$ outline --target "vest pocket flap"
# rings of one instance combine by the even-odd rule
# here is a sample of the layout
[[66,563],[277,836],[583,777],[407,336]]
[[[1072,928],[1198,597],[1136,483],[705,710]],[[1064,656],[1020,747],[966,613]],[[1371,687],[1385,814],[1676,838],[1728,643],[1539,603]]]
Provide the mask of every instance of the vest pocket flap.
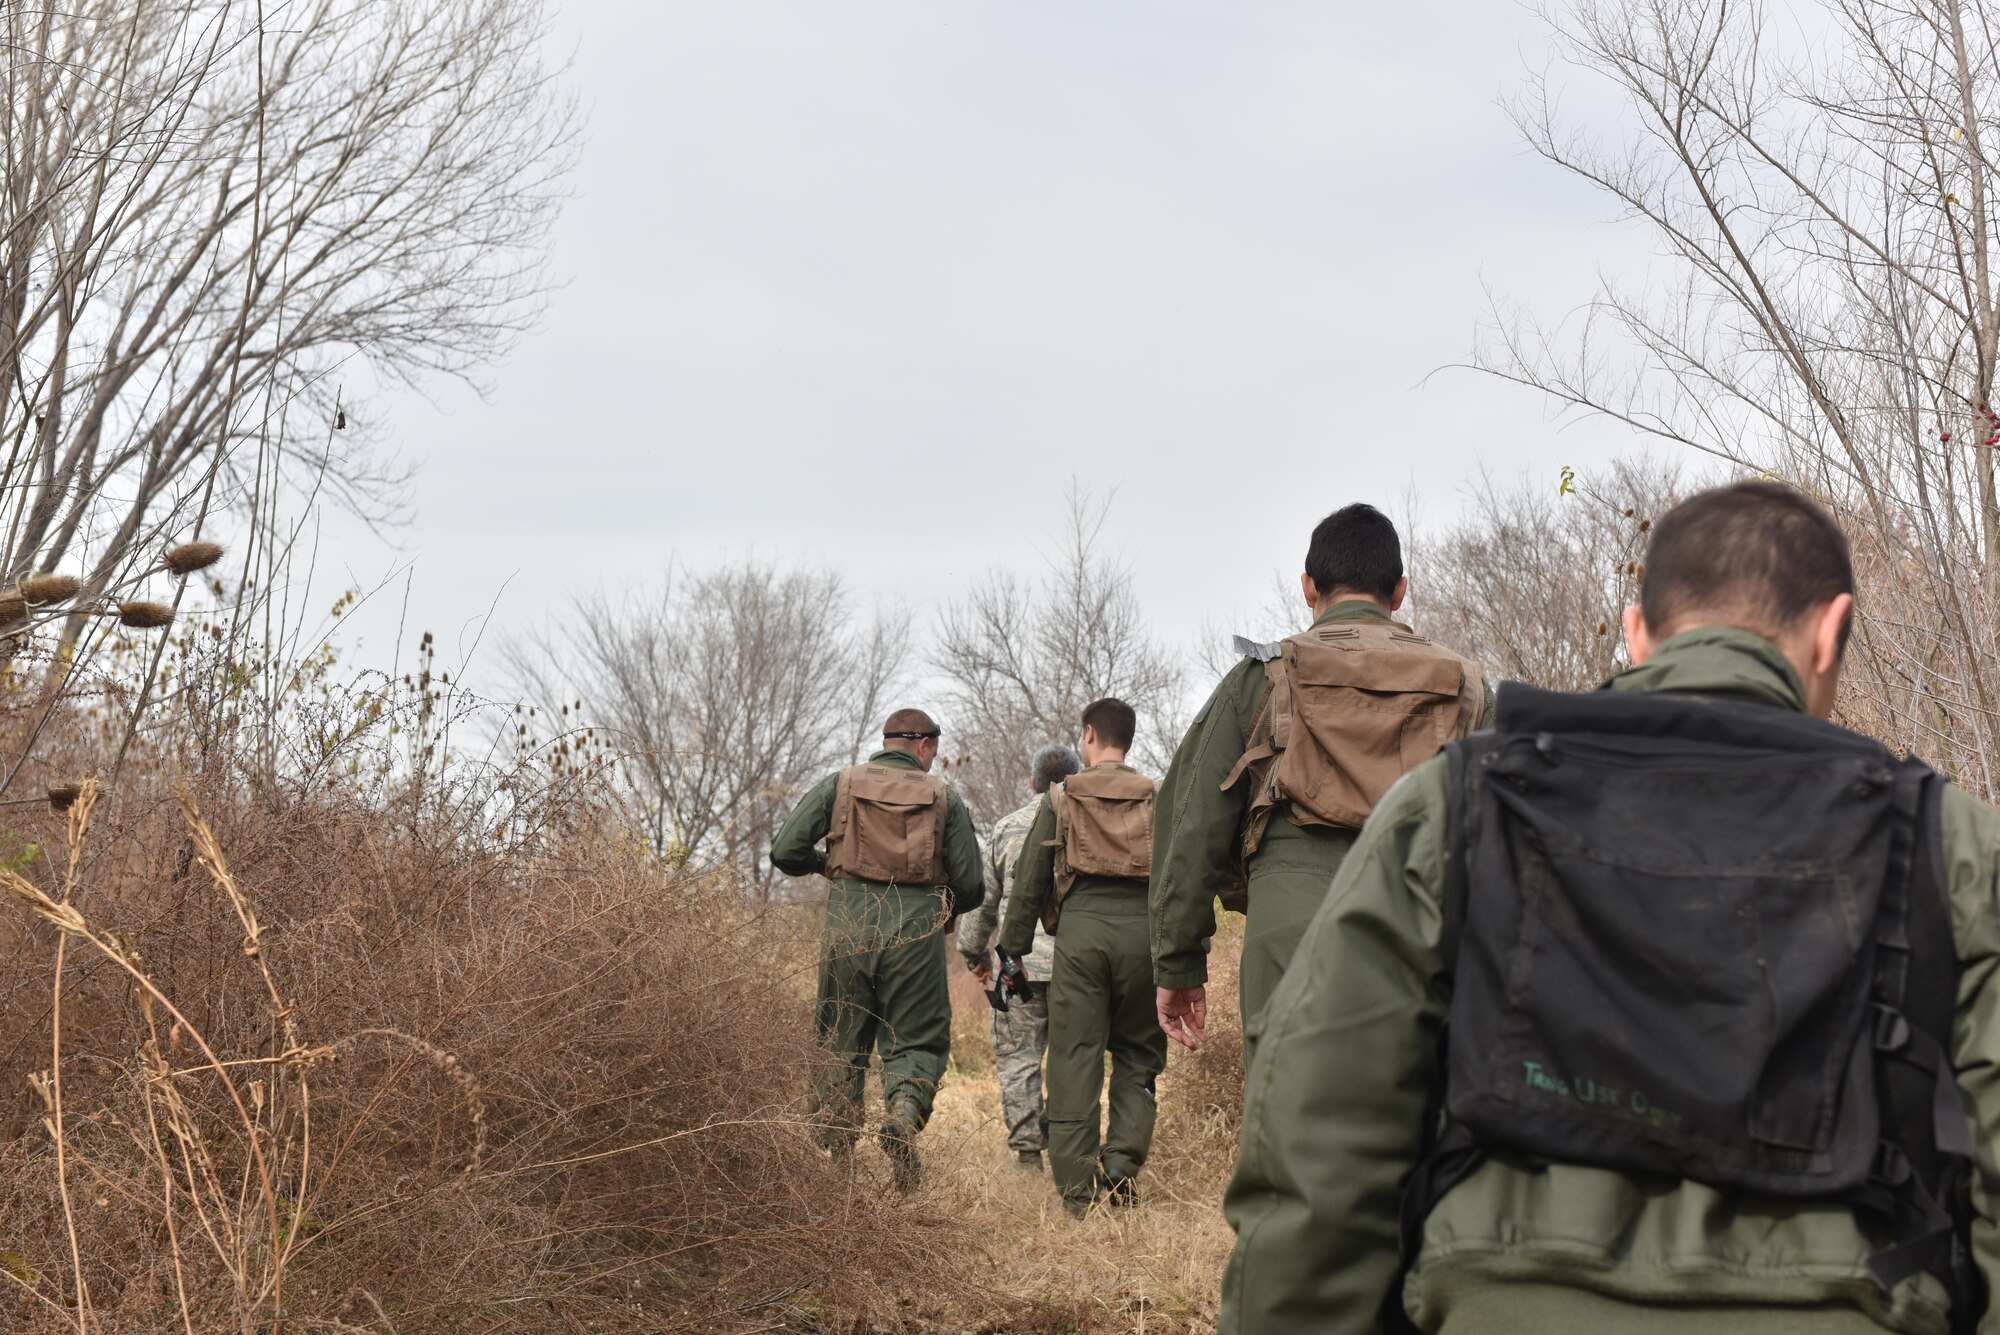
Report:
[[1346,650],[1301,644],[1297,649],[1294,670],[1301,685],[1309,687],[1343,687],[1376,692],[1457,697],[1463,688],[1464,670],[1458,660],[1440,655],[1373,649]]
[[937,787],[922,778],[871,774],[860,774],[853,781],[852,789],[855,799],[875,805],[895,807],[929,807],[937,798]]
[[1098,800],[1149,801],[1153,799],[1157,788],[1152,780],[1139,773],[1119,770],[1112,770],[1092,775],[1088,784],[1079,784],[1073,779],[1064,786],[1070,795]]

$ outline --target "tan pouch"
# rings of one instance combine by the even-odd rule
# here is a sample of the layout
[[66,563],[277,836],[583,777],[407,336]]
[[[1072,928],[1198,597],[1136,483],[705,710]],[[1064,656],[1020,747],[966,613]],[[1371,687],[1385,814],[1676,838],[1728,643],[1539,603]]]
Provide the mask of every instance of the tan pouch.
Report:
[[1402,776],[1478,726],[1485,702],[1480,669],[1396,622],[1326,624],[1284,642],[1282,652],[1267,661],[1267,721],[1223,786],[1228,789],[1248,770],[1255,776],[1244,842],[1245,858],[1254,853],[1279,802],[1295,824],[1360,829],[1377,803]]
[[843,771],[838,780],[827,839],[829,856],[825,875],[897,885],[935,885],[943,883],[943,850],[947,803],[945,783],[929,774],[889,765],[866,764]]
[[1156,786],[1152,780],[1125,765],[1105,764],[1083,771],[1048,789],[1056,820],[1054,892],[1043,905],[1042,920],[1047,931],[1055,932],[1062,903],[1081,874],[1145,881],[1151,876],[1152,836]]

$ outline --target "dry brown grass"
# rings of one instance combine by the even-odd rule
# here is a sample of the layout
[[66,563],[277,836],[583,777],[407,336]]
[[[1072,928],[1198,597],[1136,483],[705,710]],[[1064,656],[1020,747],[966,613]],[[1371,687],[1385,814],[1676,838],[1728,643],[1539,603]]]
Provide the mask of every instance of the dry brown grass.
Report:
[[669,874],[581,815],[510,848],[324,796],[233,802],[209,793],[192,821],[164,799],[84,836],[71,895],[61,817],[40,807],[18,817],[47,851],[19,865],[33,906],[0,915],[0,1087],[10,1099],[0,1157],[0,1319],[9,1331],[125,1335],[236,1331],[500,1332],[833,1331],[901,1321],[898,1298],[955,1271],[968,1234],[929,1194],[905,1203],[887,1192],[878,1155],[840,1170],[811,1145],[801,1100],[816,1058],[808,1038],[809,949],[796,914],[751,912],[731,887]]
[[666,872],[581,805],[548,815],[532,840],[506,844],[325,793],[97,803],[88,784],[66,812],[24,805],[0,855],[0,882],[18,881],[0,924],[0,1327],[27,1335],[208,1335],[212,1332],[470,1333],[875,1332],[1208,1331],[1230,1238],[1217,1206],[1234,1150],[1240,1072],[1229,949],[1219,955],[1215,1041],[1194,1058],[1177,1052],[1161,1084],[1161,1124],[1141,1209],[1068,1220],[1046,1179],[1027,1177],[1006,1153],[983,1008],[975,990],[957,1018],[962,1051],[923,1143],[929,1180],[912,1200],[897,1199],[870,1144],[842,1169],[813,1147],[803,1096],[818,1058],[808,1037],[815,917],[795,908],[753,910],[734,885]]
[[1142,1207],[1130,1212],[1099,1207],[1079,1223],[1065,1215],[1048,1177],[1021,1171],[1006,1146],[983,998],[969,980],[955,982],[954,1064],[925,1137],[932,1192],[946,1211],[967,1221],[980,1242],[949,1302],[937,1304],[938,1329],[1001,1332],[1155,1332],[1176,1335],[1213,1331],[1224,1265],[1233,1239],[1220,1211],[1221,1196],[1235,1161],[1242,1078],[1235,976],[1242,920],[1230,915],[1212,960],[1210,1041],[1196,1054],[1174,1049],[1159,1084],[1160,1115],[1152,1157],[1141,1177]]

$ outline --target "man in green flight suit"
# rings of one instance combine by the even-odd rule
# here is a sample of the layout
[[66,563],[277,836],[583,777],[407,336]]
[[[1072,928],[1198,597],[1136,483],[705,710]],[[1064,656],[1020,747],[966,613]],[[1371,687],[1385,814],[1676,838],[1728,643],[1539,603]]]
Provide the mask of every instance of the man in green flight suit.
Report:
[[[1047,1116],[1051,1171],[1067,1211],[1080,1218],[1101,1194],[1120,1207],[1137,1204],[1135,1180],[1149,1153],[1156,1115],[1154,1082],[1166,1063],[1166,1039],[1155,1021],[1146,922],[1155,785],[1124,762],[1135,732],[1135,713],[1127,703],[1109,698],[1094,702],[1082,712],[1081,772],[1049,788],[1039,804],[1020,857],[1000,934],[1000,948],[1017,958],[1029,949],[1038,917],[1056,938],[1048,998]],[[1100,1102],[1107,1051],[1111,1059],[1108,1130],[1100,1134]]]
[[2000,1089],[2000,813],[1877,743],[1829,724],[1854,609],[1852,564],[1840,529],[1813,500],[1776,483],[1745,483],[1693,496],[1655,524],[1640,603],[1623,617],[1633,667],[1581,696],[1503,687],[1496,728],[1421,766],[1377,806],[1270,1002],[1225,1211],[1239,1237],[1226,1271],[1219,1330],[1234,1335],[1367,1335],[1386,1329],[1540,1335],[1609,1331],[1654,1335],[1851,1335],[1992,1330],[1984,1292],[2000,1281],[2000,1181],[1991,1147]]
[[1302,597],[1315,618],[1310,630],[1273,645],[1237,641],[1246,656],[1218,685],[1178,748],[1160,788],[1159,857],[1151,887],[1151,927],[1158,1023],[1176,1041],[1193,1048],[1205,1033],[1207,960],[1216,899],[1248,913],[1239,981],[1247,1073],[1262,1011],[1373,803],[1412,766],[1480,724],[1492,699],[1477,665],[1425,640],[1394,619],[1407,593],[1399,536],[1390,520],[1372,506],[1354,503],[1329,515],[1312,532],[1301,578]]
[[955,916],[979,906],[985,890],[977,837],[968,811],[957,792],[929,773],[938,752],[940,728],[925,712],[906,708],[893,713],[884,726],[883,747],[863,764],[826,777],[809,790],[774,836],[770,860],[788,876],[825,875],[830,885],[819,967],[815,1031],[833,1061],[814,1091],[825,1144],[837,1154],[848,1153],[858,1137],[866,1071],[872,1053],[879,1047],[886,1115],[878,1136],[899,1190],[915,1190],[922,1170],[914,1139],[927,1122],[949,1058],[951,1014],[945,953],[939,939]]

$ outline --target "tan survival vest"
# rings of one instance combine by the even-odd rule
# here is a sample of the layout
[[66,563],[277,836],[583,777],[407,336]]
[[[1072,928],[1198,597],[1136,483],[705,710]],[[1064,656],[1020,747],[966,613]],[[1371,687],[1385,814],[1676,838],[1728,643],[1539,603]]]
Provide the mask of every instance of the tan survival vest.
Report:
[[885,763],[864,763],[839,772],[826,837],[827,863],[823,873],[828,877],[864,880],[886,884],[935,886],[945,883],[944,855],[948,786],[940,779],[922,771]]
[[1241,850],[1245,862],[1255,853],[1280,802],[1295,825],[1359,829],[1382,796],[1407,772],[1480,725],[1485,705],[1481,667],[1439,646],[1398,622],[1329,621],[1273,645],[1238,644],[1264,663],[1268,686],[1246,739],[1246,752],[1221,784],[1226,792],[1248,772],[1254,782]]
[[1048,843],[1055,849],[1054,892],[1042,905],[1042,926],[1055,933],[1062,905],[1081,874],[1145,881],[1150,877],[1156,783],[1123,763],[1106,763],[1086,769],[1047,790],[1056,821],[1056,837]]

